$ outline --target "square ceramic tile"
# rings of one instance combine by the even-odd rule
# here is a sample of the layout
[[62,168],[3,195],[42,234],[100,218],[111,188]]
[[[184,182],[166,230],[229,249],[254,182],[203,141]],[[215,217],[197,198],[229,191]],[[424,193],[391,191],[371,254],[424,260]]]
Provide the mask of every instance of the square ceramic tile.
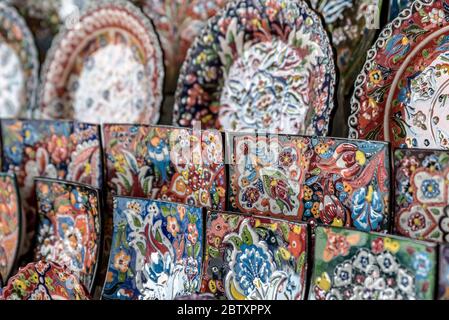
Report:
[[389,210],[390,190],[389,180],[390,172],[388,144],[380,142],[371,142],[359,140],[278,135],[227,134],[226,140],[228,153],[232,158],[229,172],[229,207],[232,211],[264,215],[298,221],[307,221],[314,225],[320,224],[351,227],[367,231],[374,230],[379,231],[388,229],[390,218]]
[[34,178],[39,176],[43,177],[63,179],[87,184],[97,187],[101,187],[103,170],[101,158],[100,126],[68,121],[24,120],[1,120],[1,127],[3,143],[3,170],[16,173],[21,195],[22,205],[25,211],[27,224],[27,242],[24,246],[29,247],[29,242],[34,233],[36,218],[34,184]]
[[434,296],[436,277],[436,263],[437,251],[436,244],[393,236],[388,236],[377,233],[368,233],[341,228],[329,227],[317,227],[316,232],[314,262],[314,267],[308,299],[316,300],[431,300]]
[[89,186],[76,183],[61,181],[50,179],[36,178],[36,191],[38,218],[37,238],[35,250],[35,260],[52,261],[65,266],[79,277],[81,281],[89,291],[93,288],[99,261],[102,229],[101,220],[100,197],[99,190]]
[[395,221],[394,228],[396,233],[405,236],[417,239],[449,242],[449,201],[448,194],[449,190],[447,182],[449,178],[449,153],[446,151],[438,151],[414,149],[397,149],[394,154],[395,166]]
[[111,251],[108,266],[108,270],[102,295],[103,299],[144,300],[154,299],[163,300],[169,300],[194,293],[199,290],[200,286],[203,249],[203,226],[202,209],[195,207],[159,201],[124,197],[114,197],[114,227]]
[[307,262],[307,251],[308,239],[307,225],[264,217],[248,216],[219,212],[209,212],[207,218],[205,255],[202,286],[202,292],[213,293],[217,298],[239,300],[284,300],[303,299],[305,291],[305,286]]
[[214,130],[204,131],[194,134],[192,130],[168,127],[162,127],[139,125],[119,125],[105,124],[103,130],[104,135],[107,172],[107,181],[110,200],[112,195],[140,197],[162,200],[217,209],[224,209],[225,203],[226,184],[222,136],[219,132]]
[[439,259],[439,282],[438,295],[438,299],[443,300],[449,300],[449,244],[440,244]]
[[15,267],[16,261],[18,257],[22,235],[23,228],[19,193],[17,183],[14,175],[4,173],[0,173],[0,279],[6,282],[11,273]]

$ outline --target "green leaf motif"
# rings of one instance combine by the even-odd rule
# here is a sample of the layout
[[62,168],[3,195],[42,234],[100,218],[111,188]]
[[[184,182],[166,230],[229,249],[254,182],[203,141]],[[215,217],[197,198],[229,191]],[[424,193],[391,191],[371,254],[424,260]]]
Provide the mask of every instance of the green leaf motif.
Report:
[[253,243],[253,239],[252,235],[247,226],[244,226],[242,233],[242,239],[244,243],[248,245],[252,245]]

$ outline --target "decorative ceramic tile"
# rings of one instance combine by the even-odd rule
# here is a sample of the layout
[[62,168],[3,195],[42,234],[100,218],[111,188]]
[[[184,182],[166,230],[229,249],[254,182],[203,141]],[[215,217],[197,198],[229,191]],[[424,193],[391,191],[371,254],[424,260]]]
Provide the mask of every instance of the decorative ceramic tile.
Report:
[[274,1],[268,0],[244,0],[236,2],[231,2],[213,18],[209,19],[207,25],[196,39],[189,51],[180,73],[175,101],[174,124],[189,127],[196,121],[200,121],[203,128],[217,128],[233,131],[250,131],[259,130],[294,134],[303,133],[324,135],[328,132],[329,115],[333,109],[333,100],[335,81],[335,70],[332,51],[327,34],[323,27],[319,18],[303,1],[285,0]]
[[322,15],[324,19],[326,29],[332,34],[332,42],[337,52],[337,64],[339,71],[339,85],[346,95],[348,89],[353,85],[354,79],[362,67],[367,50],[371,47],[378,29],[375,25],[376,20],[375,17],[379,17],[383,0],[310,0],[312,8]]
[[438,299],[443,300],[449,300],[449,244],[445,244],[440,246],[439,257],[439,284]]
[[368,58],[363,70],[357,79],[352,104],[352,115],[349,120],[350,136],[371,139],[391,141],[393,147],[421,147],[439,149],[449,149],[449,121],[444,111],[447,101],[445,91],[448,74],[448,60],[447,43],[449,38],[443,32],[449,23],[449,9],[443,1],[427,0],[418,0],[413,3],[412,10],[407,10],[390,24],[385,27],[375,45],[368,53]]
[[225,205],[226,185],[222,136],[218,131],[212,130],[197,132],[186,129],[137,125],[115,125],[105,124],[103,128],[108,176],[107,178],[110,195],[117,195],[149,198],[188,204],[220,210],[224,210]]
[[271,216],[292,220],[310,222],[314,225],[319,224],[353,227],[367,231],[376,231],[387,230],[390,222],[389,211],[390,186],[389,177],[389,149],[386,143],[330,138],[277,135],[279,136],[240,134],[227,134],[227,144],[230,148],[228,152],[233,158],[229,173],[230,177],[229,187],[230,201],[229,208],[233,211]]
[[449,208],[448,189],[447,182],[449,178],[449,153],[442,151],[438,151],[414,149],[397,149],[394,154],[395,162],[395,187],[396,191],[395,204],[395,233],[416,239],[449,242]]
[[26,215],[28,237],[29,241],[34,232],[36,219],[35,206],[34,178],[39,176],[74,181],[91,185],[97,187],[101,187],[102,181],[102,166],[99,127],[95,125],[65,121],[14,120],[1,120],[1,126],[3,142],[3,170],[16,173],[21,195],[22,205]]
[[33,37],[24,20],[12,6],[2,2],[0,5],[0,62],[2,67],[0,69],[0,106],[0,117],[4,118],[7,117],[30,116],[35,104],[38,81],[38,76],[39,66],[36,47],[35,47]]
[[372,233],[367,233],[340,228],[317,227],[316,232],[314,267],[308,299],[315,300],[433,300],[436,278],[436,245],[409,239]]
[[207,219],[205,256],[202,286],[202,292],[214,293],[216,297],[237,300],[284,300],[303,299],[305,291],[305,282],[307,262],[307,225],[259,217],[252,217],[226,213],[210,212]]
[[197,35],[199,35],[206,24],[207,19],[215,15],[225,4],[228,0],[175,0],[136,0],[144,12],[151,18],[159,37],[164,54],[164,59],[166,71],[165,88],[165,92],[174,92],[176,85],[179,70],[192,43]]
[[14,268],[20,247],[22,226],[22,220],[19,196],[19,193],[16,181],[15,176],[3,173],[0,173],[0,279],[7,280]]
[[64,267],[62,267],[55,263],[39,261],[39,262],[29,264],[25,267],[20,269],[18,273],[10,279],[0,295],[0,300],[90,300],[87,292],[73,274]]
[[401,11],[407,8],[410,8],[414,0],[390,0],[389,17],[389,21],[391,21],[395,19],[399,14]]
[[90,1],[74,26],[66,26],[54,40],[43,68],[43,83],[40,95],[40,113],[42,117],[53,119],[73,119],[81,121],[88,120],[95,123],[111,122],[128,123],[156,123],[159,118],[159,110],[162,100],[162,91],[164,74],[162,54],[157,36],[154,31],[150,20],[136,7],[128,1],[120,0],[109,1],[108,0]]
[[185,205],[133,198],[114,197],[114,233],[109,261],[109,267],[102,295],[104,299],[147,300],[151,299],[170,300],[180,296],[189,295],[199,290],[203,248],[203,226],[202,209]]
[[39,219],[37,234],[37,241],[35,249],[35,260],[52,261],[65,266],[75,274],[89,291],[93,288],[99,257],[101,234],[101,219],[99,190],[85,185],[48,179],[37,178],[36,183],[36,194]]

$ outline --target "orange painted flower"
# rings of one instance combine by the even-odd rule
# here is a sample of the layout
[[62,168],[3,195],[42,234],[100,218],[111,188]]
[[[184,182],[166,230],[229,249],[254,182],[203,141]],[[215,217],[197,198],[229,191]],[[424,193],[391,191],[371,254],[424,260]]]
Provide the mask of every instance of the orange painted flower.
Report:
[[173,237],[176,237],[178,233],[180,230],[179,224],[178,223],[176,217],[171,217],[170,215],[167,219],[167,231],[171,233]]

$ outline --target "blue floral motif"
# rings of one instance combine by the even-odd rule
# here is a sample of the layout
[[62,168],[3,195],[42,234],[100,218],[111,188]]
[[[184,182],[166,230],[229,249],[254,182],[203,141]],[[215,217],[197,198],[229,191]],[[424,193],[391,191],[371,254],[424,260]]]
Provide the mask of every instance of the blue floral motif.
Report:
[[438,171],[442,170],[442,166],[438,157],[436,154],[432,154],[428,156],[422,161],[422,165],[427,168],[429,168],[433,166],[436,171]]
[[358,229],[365,231],[377,230],[381,224],[384,218],[383,213],[384,206],[382,202],[381,196],[379,191],[371,186],[367,188],[365,187],[358,190],[354,193],[352,200],[353,204],[352,214],[352,218],[354,222],[354,226]]
[[5,148],[6,157],[13,163],[16,165],[18,165],[21,163],[23,155],[23,147],[21,143],[17,142],[13,142],[8,148]]
[[268,283],[271,275],[273,272],[272,267],[269,261],[269,257],[266,251],[261,248],[254,245],[242,245],[240,254],[238,253],[234,267],[235,279],[246,295],[250,295],[256,288],[257,282],[261,283]]
[[440,190],[439,185],[436,180],[431,179],[428,179],[424,180],[421,186],[421,190],[425,197],[429,199],[434,198],[440,195]]
[[412,263],[413,267],[416,271],[416,277],[419,279],[426,279],[428,276],[432,266],[429,256],[426,252],[416,252],[413,257],[413,261]]

